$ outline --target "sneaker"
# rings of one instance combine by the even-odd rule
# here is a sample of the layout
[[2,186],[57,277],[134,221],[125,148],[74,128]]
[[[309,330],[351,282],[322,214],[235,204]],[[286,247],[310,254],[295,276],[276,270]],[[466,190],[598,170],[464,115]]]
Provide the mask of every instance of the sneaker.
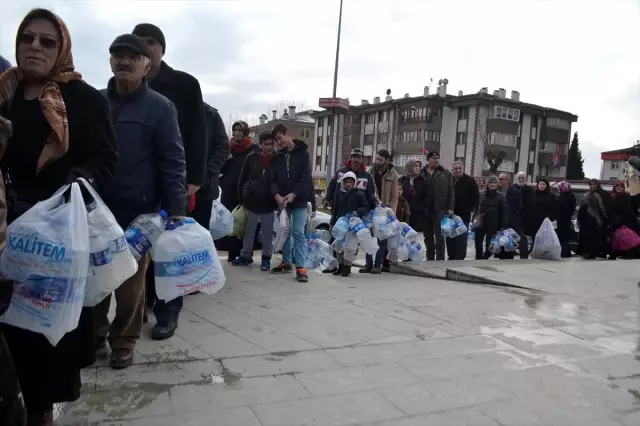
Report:
[[262,258],[260,270],[263,271],[269,271],[271,267],[271,262],[270,258]]
[[373,266],[366,266],[363,268],[359,269],[359,273],[371,273],[373,268],[371,267]]
[[241,256],[237,256],[231,263],[235,266],[246,266],[253,263],[253,259],[246,258]]
[[299,282],[308,282],[308,277],[307,270],[304,268],[296,268],[296,280]]
[[272,268],[270,272],[276,274],[284,273],[288,273],[292,272],[293,268],[291,264],[279,263],[281,264],[274,268]]

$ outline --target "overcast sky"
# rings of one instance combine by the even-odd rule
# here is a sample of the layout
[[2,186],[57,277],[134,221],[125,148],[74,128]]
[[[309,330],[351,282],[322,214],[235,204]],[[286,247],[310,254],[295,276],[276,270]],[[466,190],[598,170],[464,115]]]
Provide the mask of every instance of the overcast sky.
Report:
[[[568,111],[580,116],[572,131],[578,131],[588,176],[598,176],[600,168],[599,151],[630,146],[640,138],[640,0],[461,0],[345,0],[338,93],[355,103],[381,95],[390,87],[393,96],[420,95],[430,79],[449,78],[449,93],[475,93],[481,88],[519,90],[523,101]],[[192,73],[199,79],[206,101],[220,110],[225,122],[229,116],[255,118],[292,99],[308,108],[316,108],[318,97],[331,96],[339,0],[266,0],[152,1],[0,0],[2,15],[0,29],[0,53],[13,62],[15,33],[20,20],[32,6],[49,7],[64,19],[71,30],[76,67],[93,86],[104,87],[111,75],[108,62],[108,46],[117,35],[131,31],[136,23],[151,22],[163,29],[167,42],[166,61],[173,67]]]

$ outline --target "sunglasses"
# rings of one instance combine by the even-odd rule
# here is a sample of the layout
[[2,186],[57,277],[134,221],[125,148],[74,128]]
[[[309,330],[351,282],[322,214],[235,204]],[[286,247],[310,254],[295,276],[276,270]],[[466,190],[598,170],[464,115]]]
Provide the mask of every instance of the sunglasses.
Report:
[[33,35],[33,34],[24,33],[19,35],[18,39],[19,43],[23,44],[32,45],[37,38],[41,46],[46,49],[54,49],[58,47],[59,42],[53,38]]

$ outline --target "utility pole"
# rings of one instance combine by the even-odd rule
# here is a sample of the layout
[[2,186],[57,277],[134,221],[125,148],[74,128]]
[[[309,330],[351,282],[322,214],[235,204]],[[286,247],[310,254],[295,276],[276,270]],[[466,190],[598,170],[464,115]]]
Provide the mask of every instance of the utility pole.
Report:
[[[338,146],[337,141],[339,132],[338,119],[339,115],[337,113],[335,108],[333,108],[332,115],[331,132],[329,140],[331,143],[329,153],[329,161],[327,165],[327,189],[333,174],[333,170],[336,165],[338,154],[337,150]],[[338,29],[337,33],[336,52],[334,68],[333,95],[334,100],[337,96],[337,85],[338,79],[339,59],[341,35],[342,14],[343,8],[343,0],[340,0],[339,13]]]

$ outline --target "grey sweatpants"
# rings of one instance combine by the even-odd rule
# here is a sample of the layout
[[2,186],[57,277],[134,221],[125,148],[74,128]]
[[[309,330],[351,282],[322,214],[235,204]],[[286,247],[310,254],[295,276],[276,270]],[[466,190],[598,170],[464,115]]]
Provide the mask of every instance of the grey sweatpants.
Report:
[[254,238],[258,222],[261,222],[262,244],[262,256],[270,258],[272,254],[274,216],[273,212],[265,213],[255,213],[248,210],[246,212],[246,219],[245,230],[243,238],[243,247],[240,256],[249,259],[253,257]]

